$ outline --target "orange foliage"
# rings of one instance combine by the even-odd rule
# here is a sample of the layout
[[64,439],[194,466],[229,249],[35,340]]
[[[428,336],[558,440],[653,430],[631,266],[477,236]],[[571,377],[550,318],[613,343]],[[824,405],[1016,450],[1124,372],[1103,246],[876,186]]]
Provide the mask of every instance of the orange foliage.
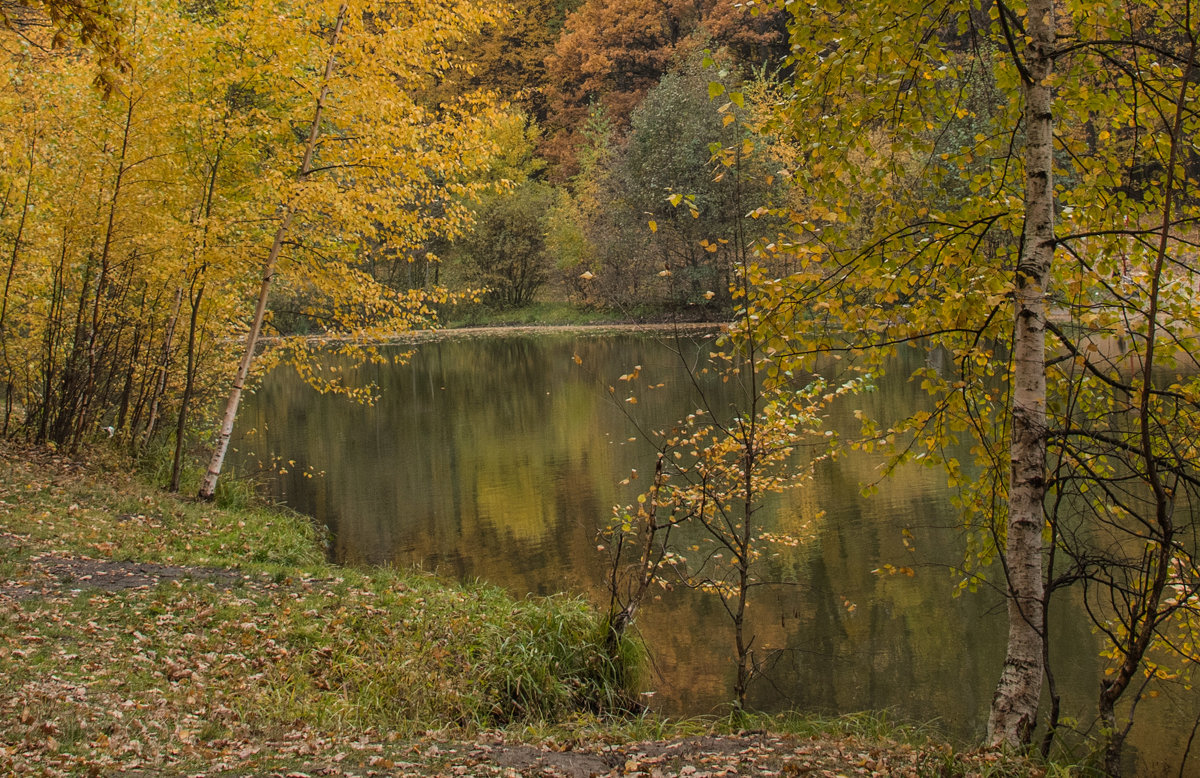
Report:
[[546,93],[550,130],[540,151],[559,167],[559,175],[566,178],[575,172],[575,152],[581,141],[580,131],[593,107],[601,106],[618,131],[626,130],[631,113],[647,93],[672,66],[697,49],[725,45],[738,54],[757,59],[772,56],[784,39],[782,14],[777,11],[754,16],[733,0],[662,0],[649,4],[642,0],[587,0],[566,19],[565,27],[546,63]]
[[564,13],[558,0],[518,0],[510,3],[511,12],[503,22],[486,25],[475,38],[455,46],[452,51],[468,65],[449,74],[437,98],[445,100],[481,89],[494,91],[504,98],[522,106],[539,122],[544,121],[547,111],[544,85],[547,79],[546,60],[552,51],[562,25]]

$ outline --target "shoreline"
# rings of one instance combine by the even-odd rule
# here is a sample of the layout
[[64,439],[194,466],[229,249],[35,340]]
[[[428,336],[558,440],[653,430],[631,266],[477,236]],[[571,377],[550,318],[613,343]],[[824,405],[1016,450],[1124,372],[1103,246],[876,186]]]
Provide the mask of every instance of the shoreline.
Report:
[[685,323],[659,322],[648,323],[630,322],[606,322],[602,323],[560,324],[509,324],[475,325],[460,327],[445,327],[399,332],[376,338],[359,339],[348,337],[312,335],[270,336],[258,338],[259,344],[275,344],[294,339],[302,339],[310,345],[334,345],[350,342],[381,345],[430,342],[461,338],[485,337],[526,336],[549,334],[579,334],[588,336],[629,333],[669,333],[676,332],[681,334],[725,331],[729,326],[730,322],[689,322]]

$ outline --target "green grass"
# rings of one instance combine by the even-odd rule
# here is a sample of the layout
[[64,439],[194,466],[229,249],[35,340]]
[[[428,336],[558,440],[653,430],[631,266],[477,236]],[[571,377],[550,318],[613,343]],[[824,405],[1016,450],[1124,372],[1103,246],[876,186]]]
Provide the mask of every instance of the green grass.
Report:
[[25,537],[30,549],[78,554],[101,558],[222,567],[248,567],[257,571],[286,570],[322,563],[321,534],[307,518],[279,508],[250,503],[238,510],[224,510],[220,504],[207,504],[160,491],[121,467],[112,456],[98,452],[96,460],[85,468],[43,450],[0,451],[0,463],[8,471],[0,482],[0,515],[5,531]]
[[0,599],[0,745],[0,771],[27,772],[48,764],[69,773],[113,769],[123,764],[204,765],[233,743],[252,743],[298,731],[333,740],[383,732],[402,738],[451,727],[460,732],[611,709],[625,698],[616,680],[629,674],[604,659],[600,618],[584,601],[571,597],[516,599],[491,586],[455,586],[421,573],[340,568],[323,561],[320,533],[300,514],[259,506],[228,508],[167,495],[105,461],[83,468],[44,451],[0,449],[0,568],[11,582],[46,583],[43,554],[118,562],[125,560],[239,570],[241,581],[207,580],[202,571],[142,588],[115,591],[98,588],[84,576],[63,582],[44,596]]

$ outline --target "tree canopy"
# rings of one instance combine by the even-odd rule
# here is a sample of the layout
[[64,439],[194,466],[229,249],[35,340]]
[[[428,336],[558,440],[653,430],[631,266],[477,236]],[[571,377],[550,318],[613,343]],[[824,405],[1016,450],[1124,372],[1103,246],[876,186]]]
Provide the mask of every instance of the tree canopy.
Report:
[[[354,334],[415,326],[433,313],[427,295],[385,288],[364,271],[361,247],[367,242],[386,243],[400,261],[436,236],[456,235],[469,219],[468,202],[482,187],[497,147],[486,140],[499,112],[486,100],[463,96],[451,104],[429,105],[415,101],[421,89],[453,63],[435,55],[441,42],[467,36],[498,14],[475,3],[347,6],[335,68],[321,81],[337,7],[317,3],[294,6],[251,0],[201,12],[186,5],[160,4],[142,11],[128,29],[129,69],[108,97],[89,89],[87,72],[56,51],[25,48],[6,71],[5,112],[21,119],[4,125],[3,222],[7,240],[2,329],[7,430],[74,446],[102,426],[133,442],[145,439],[186,386],[207,393],[227,369],[228,335],[244,328],[263,258],[282,219],[292,220],[278,263],[276,292],[322,332]],[[313,100],[327,89],[321,133],[306,150]],[[300,362],[318,385],[351,391],[336,381],[322,381]]]

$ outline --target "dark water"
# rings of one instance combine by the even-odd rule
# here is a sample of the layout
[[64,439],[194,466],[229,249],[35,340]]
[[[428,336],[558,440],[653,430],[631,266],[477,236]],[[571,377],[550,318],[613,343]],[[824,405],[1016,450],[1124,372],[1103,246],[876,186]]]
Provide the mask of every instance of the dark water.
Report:
[[[354,563],[416,565],[449,577],[485,580],[520,593],[581,592],[603,604],[606,555],[597,550],[597,528],[646,484],[618,485],[634,469],[650,474],[654,457],[637,430],[663,426],[698,408],[704,396],[718,410],[737,400],[737,388],[702,373],[695,387],[686,368],[703,367],[710,341],[613,334],[465,337],[421,344],[407,364],[351,368],[351,380],[380,386],[379,402],[369,408],[312,392],[287,369],[270,374],[242,411],[238,454],[243,467],[268,466],[275,495],[331,528],[335,560]],[[763,560],[763,577],[785,583],[757,590],[749,613],[760,657],[778,649],[773,670],[753,686],[749,702],[762,710],[793,708],[831,713],[888,708],[901,718],[939,721],[946,735],[967,742],[980,737],[1003,656],[1005,630],[1001,600],[991,592],[952,596],[958,578],[949,571],[963,554],[942,472],[914,465],[882,483],[876,495],[863,498],[860,487],[879,478],[880,457],[861,454],[818,465],[816,480],[779,496],[765,520],[768,528],[803,538],[799,545]],[[664,591],[640,612],[638,623],[653,660],[652,705],[673,714],[711,713],[731,699],[733,632],[717,598],[697,592]],[[1161,697],[1139,710],[1132,745],[1141,774],[1175,773],[1197,712],[1195,700]],[[1099,682],[1098,638],[1063,599],[1054,641],[1072,651],[1055,662],[1060,685],[1068,691],[1064,714],[1089,727]],[[925,358],[914,350],[874,393],[856,396],[831,416],[829,426],[853,430],[853,408],[894,419],[923,403],[922,392],[903,378]],[[872,573],[886,563],[914,568],[915,576]],[[637,365],[643,369],[634,383],[617,380]],[[907,550],[901,536],[909,529],[916,550]]]

